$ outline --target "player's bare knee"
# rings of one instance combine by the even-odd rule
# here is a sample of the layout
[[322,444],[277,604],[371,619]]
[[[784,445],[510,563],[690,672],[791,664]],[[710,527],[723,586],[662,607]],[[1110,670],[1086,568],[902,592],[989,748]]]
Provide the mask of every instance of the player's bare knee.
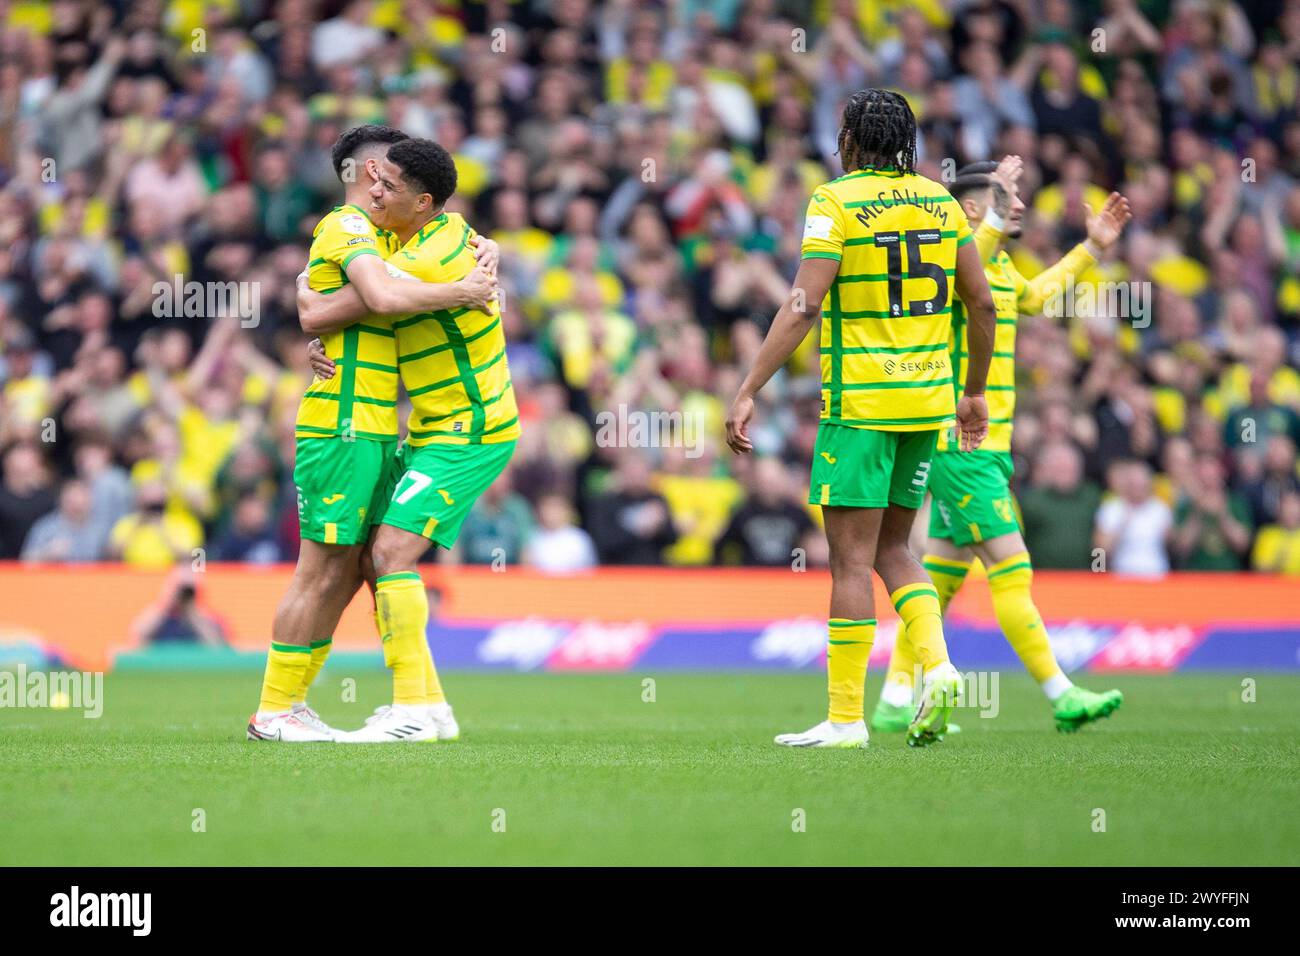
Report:
[[872,569],[871,553],[867,548],[853,548],[837,549],[831,553],[829,562],[832,576],[835,580],[850,583],[856,580],[865,580],[869,582]]
[[404,560],[399,549],[380,535],[375,539],[370,549],[370,572],[373,576],[370,580],[404,570]]
[[884,578],[888,579],[897,574],[908,571],[917,563],[905,541],[885,544],[878,547],[874,564],[875,570]]

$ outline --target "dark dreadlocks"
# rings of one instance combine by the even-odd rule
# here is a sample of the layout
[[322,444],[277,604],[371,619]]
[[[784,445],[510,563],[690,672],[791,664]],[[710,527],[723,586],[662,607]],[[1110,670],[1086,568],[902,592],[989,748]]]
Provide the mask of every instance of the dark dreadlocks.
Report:
[[916,121],[912,110],[904,97],[894,92],[878,89],[865,89],[853,94],[845,105],[839,143],[840,151],[848,154],[848,147],[853,147],[849,159],[857,168],[890,166],[906,174],[914,173],[916,158]]

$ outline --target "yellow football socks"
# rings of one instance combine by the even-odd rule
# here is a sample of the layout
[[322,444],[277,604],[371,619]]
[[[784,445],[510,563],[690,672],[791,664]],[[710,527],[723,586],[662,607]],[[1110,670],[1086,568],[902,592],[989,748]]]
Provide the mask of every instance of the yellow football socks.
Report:
[[831,618],[828,623],[827,669],[829,702],[829,718],[832,722],[843,723],[862,720],[865,680],[869,655],[874,638],[876,623],[875,619],[857,620]]
[[1042,685],[1048,682],[1059,683],[1063,675],[1054,655],[1040,614],[1032,600],[1031,591],[1033,574],[1029,556],[1026,552],[1020,552],[990,567],[987,572],[994,610],[999,626],[1032,677]]
[[930,577],[939,598],[941,614],[945,613],[948,605],[962,585],[974,561],[962,561],[932,556],[926,556],[923,562],[923,566]]
[[302,683],[293,698],[293,704],[304,703],[309,689],[325,663],[331,649],[332,637],[310,643],[310,659],[303,676]]
[[427,595],[419,575],[414,572],[398,572],[377,578],[376,596],[377,612],[385,663],[393,671],[393,704],[406,706],[423,706],[426,702],[426,673],[428,605]]
[[263,716],[289,711],[302,684],[305,673],[311,660],[311,649],[305,645],[294,645],[272,642],[268,655],[258,713]]
[[890,598],[901,619],[906,638],[924,674],[949,660],[943,630],[939,596],[934,586],[928,583],[917,583],[904,586],[891,593]]
[[444,702],[445,697],[427,639],[423,641],[424,646],[423,667],[425,686],[425,693],[424,704],[432,705]]
[[[901,627],[894,644],[885,681],[887,703],[908,703],[915,679],[915,670],[917,659],[906,636],[906,629]],[[941,614],[946,613],[947,606],[964,582],[973,562],[927,556],[922,563],[932,581],[938,595]],[[900,686],[903,690],[890,693],[888,689]]]

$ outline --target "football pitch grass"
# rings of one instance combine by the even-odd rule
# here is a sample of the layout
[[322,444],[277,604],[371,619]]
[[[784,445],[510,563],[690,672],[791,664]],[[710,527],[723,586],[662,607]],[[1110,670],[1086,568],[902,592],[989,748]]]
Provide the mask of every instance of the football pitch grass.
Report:
[[[823,717],[824,678],[815,674],[656,674],[650,703],[642,674],[590,675],[450,673],[443,676],[463,729],[459,743],[378,746],[286,745],[245,742],[243,729],[259,687],[254,673],[123,674],[105,678],[103,717],[89,720],[70,710],[0,709],[0,864],[9,865],[505,865],[538,864],[1296,865],[1300,860],[1297,769],[1300,675],[1258,674],[1254,702],[1243,702],[1242,674],[1090,677],[1088,687],[1120,686],[1127,698],[1117,715],[1074,735],[1057,734],[1038,689],[1021,673],[1002,673],[998,717],[984,720],[972,709],[956,711],[964,732],[931,749],[909,750],[899,735],[874,735],[869,750],[791,750],[773,745],[774,733],[804,729]],[[343,702],[346,675],[327,667],[311,701],[327,721],[352,729],[387,696],[386,672],[356,673],[356,702]],[[867,696],[873,704],[881,675],[873,670]]]

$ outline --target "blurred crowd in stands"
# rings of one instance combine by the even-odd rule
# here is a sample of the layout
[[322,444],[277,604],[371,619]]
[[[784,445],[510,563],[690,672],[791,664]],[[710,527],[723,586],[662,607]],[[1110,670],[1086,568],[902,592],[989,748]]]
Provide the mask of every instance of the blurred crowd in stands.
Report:
[[[450,206],[500,243],[509,357],[525,429],[512,468],[480,502],[451,561],[526,563],[558,572],[605,564],[819,566],[826,558],[818,511],[804,504],[819,401],[815,335],[761,396],[753,457],[732,457],[720,440],[725,410],[797,268],[804,209],[814,186],[841,173],[834,148],[843,98],[866,85],[904,91],[920,120],[920,171],[939,180],[967,162],[1015,153],[1024,157],[1025,232],[1010,254],[1027,277],[1043,270],[1083,237],[1084,208],[1121,189],[1136,214],[1116,250],[1082,279],[1146,289],[1147,312],[1105,307],[1021,320],[1015,490],[1037,567],[1101,569],[1122,573],[1253,569],[1300,573],[1300,371],[1300,0],[681,0],[661,3],[626,0],[353,0],[0,0],[0,559],[169,564],[202,548],[207,560],[278,562],[297,555],[293,423],[298,396],[311,378],[293,296],[315,221],[340,198],[328,148],[344,128],[374,121],[439,141],[456,157],[460,187]],[[615,410],[678,413],[701,426],[692,447],[623,447],[598,440],[597,415]],[[158,309],[155,283],[256,283],[259,308],[255,324],[206,306]]]

